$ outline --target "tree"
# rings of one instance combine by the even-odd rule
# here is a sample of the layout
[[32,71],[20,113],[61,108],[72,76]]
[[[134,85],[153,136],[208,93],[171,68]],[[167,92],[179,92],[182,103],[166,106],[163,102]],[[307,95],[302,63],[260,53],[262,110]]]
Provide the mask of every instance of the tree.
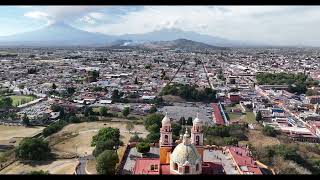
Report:
[[185,124],[189,123],[188,122],[187,123],[184,117],[180,117],[180,120],[179,121],[181,125]]
[[258,122],[262,120],[262,116],[261,111],[258,111],[256,115],[256,121],[258,121]]
[[50,154],[51,150],[50,150],[48,142],[40,138],[24,138],[19,144],[15,151],[16,153],[16,157],[21,160],[37,160],[35,161],[47,160],[50,156]]
[[75,93],[75,87],[67,87],[67,92],[70,96],[71,95]]
[[161,125],[161,120],[162,120],[164,116],[162,114],[158,114],[154,113],[156,114],[152,114],[148,116],[147,117],[144,121],[144,124],[145,128],[149,130],[150,132],[149,127],[153,125],[158,127],[156,127],[157,129],[157,131],[158,133]]
[[144,142],[141,142],[137,144],[136,147],[138,152],[144,154],[150,151],[150,145],[148,143]]
[[130,133],[132,132],[130,131],[134,128],[134,124],[131,122],[130,122],[126,124],[126,128],[129,132]]
[[86,117],[91,115],[95,115],[94,114],[92,107],[85,107],[84,114]]
[[96,146],[94,150],[93,149],[93,154],[96,158],[97,157],[103,152],[106,150],[115,150],[113,149],[119,145],[111,139],[107,139],[106,141],[98,141],[96,144]]
[[100,115],[103,116],[107,116],[108,114],[107,108],[105,107],[101,107],[100,110]]
[[144,139],[140,137],[135,133],[131,138],[130,136],[129,142],[142,142],[143,140]]
[[25,126],[29,126],[30,122],[28,117],[25,113],[22,118],[22,122]]
[[129,107],[125,107],[122,112],[123,116],[127,117],[128,116],[130,112],[130,108]]
[[267,136],[275,137],[277,135],[277,131],[272,127],[267,125],[268,126],[264,126],[262,130],[262,133]]
[[187,121],[187,125],[192,125],[193,123],[192,117],[188,117]]
[[182,129],[182,126],[180,124],[176,123],[172,123],[172,131],[173,135],[178,136],[179,136]]
[[153,143],[155,143],[159,141],[160,137],[160,133],[158,132],[150,132],[147,136],[146,138],[148,142]]
[[97,135],[93,136],[91,144],[91,146],[95,146],[98,141],[107,141],[105,140],[111,139],[117,144],[115,145],[119,145],[120,143],[120,133],[119,129],[115,128],[107,127],[108,128],[104,128],[100,129]]
[[7,109],[12,107],[12,102],[13,102],[11,98],[9,97],[3,97],[5,98],[0,98],[0,108]]
[[57,87],[55,83],[52,84],[52,88],[54,91]]
[[112,150],[106,150],[100,154],[97,158],[96,167],[96,171],[97,169],[98,174],[110,175],[114,175],[116,168],[115,170],[116,165],[119,161],[118,155]]

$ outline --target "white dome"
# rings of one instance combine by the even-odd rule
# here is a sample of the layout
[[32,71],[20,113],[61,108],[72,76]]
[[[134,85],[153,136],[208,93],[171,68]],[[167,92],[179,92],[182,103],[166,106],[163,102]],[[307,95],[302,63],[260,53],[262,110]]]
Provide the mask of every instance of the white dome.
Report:
[[194,166],[201,161],[201,158],[197,151],[197,150],[193,144],[188,144],[180,143],[180,144],[176,146],[171,155],[171,160],[173,163],[177,163],[179,166],[183,166],[189,164]]
[[167,115],[167,113],[164,118],[162,120],[162,126],[165,125],[171,125],[171,123],[170,119]]
[[202,124],[202,121],[198,118],[198,114],[197,113],[197,117],[194,119],[193,124]]

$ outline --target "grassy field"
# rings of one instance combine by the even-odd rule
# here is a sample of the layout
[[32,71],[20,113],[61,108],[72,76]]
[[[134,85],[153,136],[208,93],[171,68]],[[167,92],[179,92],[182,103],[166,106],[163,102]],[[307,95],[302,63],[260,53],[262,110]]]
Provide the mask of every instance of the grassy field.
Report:
[[[119,128],[121,135],[121,140],[124,144],[128,143],[130,137],[134,135],[128,132],[126,128],[126,123],[120,122],[83,122],[85,123],[72,124],[65,126],[61,131],[53,135],[47,139],[51,142],[57,139],[61,136],[66,133],[77,133],[78,135],[60,142],[54,145],[53,148],[56,151],[75,153],[75,152],[81,155],[90,155],[95,147],[91,147],[91,143],[92,137],[98,133],[98,130],[104,127],[108,127]],[[146,137],[147,133],[143,125],[134,125],[134,129],[130,132],[134,132],[136,131],[142,133],[138,135],[141,137]]]
[[21,139],[25,137],[30,137],[40,132],[45,128],[43,127],[33,127],[15,126],[10,126],[0,125],[0,144],[5,144],[9,141],[13,139]]
[[257,123],[256,119],[255,121],[255,116],[253,112],[246,112],[246,114],[245,118],[248,123]]
[[240,141],[239,144],[248,144],[249,142],[251,143],[253,147],[258,148],[269,146],[280,144],[280,141],[276,138],[275,137],[271,137],[263,135],[261,131],[255,130],[249,130],[249,131],[247,135],[248,137],[248,141]]
[[9,96],[12,100],[12,105],[15,106],[15,107],[25,103],[27,103],[35,99],[33,96],[26,96],[20,95],[22,96],[14,95],[13,96]]

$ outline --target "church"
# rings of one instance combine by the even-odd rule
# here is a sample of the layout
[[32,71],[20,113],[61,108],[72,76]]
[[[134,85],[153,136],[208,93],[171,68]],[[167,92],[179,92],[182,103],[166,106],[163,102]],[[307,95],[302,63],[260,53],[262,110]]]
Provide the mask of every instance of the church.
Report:
[[204,146],[204,142],[203,127],[204,123],[198,118],[198,116],[194,119],[192,128],[191,129],[190,135],[186,127],[184,135],[180,135],[180,139],[173,143],[172,134],[171,123],[170,119],[167,114],[166,114],[161,123],[159,146],[159,158],[143,158],[137,159],[134,167],[132,171],[134,175],[135,174],[178,174],[182,175],[193,174],[223,174],[223,168],[221,165],[210,162],[203,162]]

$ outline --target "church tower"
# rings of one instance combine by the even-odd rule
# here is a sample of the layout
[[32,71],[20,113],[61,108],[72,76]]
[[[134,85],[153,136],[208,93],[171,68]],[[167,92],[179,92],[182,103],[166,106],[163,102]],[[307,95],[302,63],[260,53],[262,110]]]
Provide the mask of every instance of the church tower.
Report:
[[202,159],[203,157],[204,145],[203,140],[204,142],[203,127],[203,123],[198,117],[198,112],[196,117],[193,122],[193,126],[191,130],[191,142],[196,148],[201,157]]
[[160,139],[159,143],[160,149],[160,164],[169,164],[170,162],[170,156],[173,146],[172,131],[171,127],[171,123],[170,119],[166,113],[165,117],[162,120],[162,126],[160,130]]

